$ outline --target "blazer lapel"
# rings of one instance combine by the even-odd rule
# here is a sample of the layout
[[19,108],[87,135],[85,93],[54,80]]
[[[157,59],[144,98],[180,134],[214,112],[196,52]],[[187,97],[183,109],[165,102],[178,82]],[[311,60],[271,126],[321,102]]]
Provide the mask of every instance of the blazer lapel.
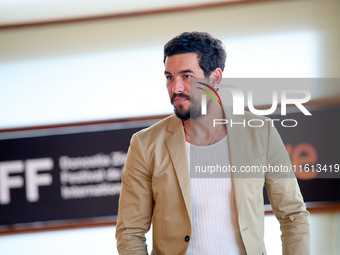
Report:
[[173,116],[168,126],[167,130],[172,134],[165,141],[170,154],[171,159],[178,179],[179,184],[183,197],[189,217],[191,224],[192,222],[192,208],[191,195],[190,176],[186,149],[184,132],[182,126],[181,120],[175,116]]
[[[243,131],[244,133],[244,128],[237,128],[237,125],[231,126],[231,118],[233,121],[242,122],[244,118],[235,118],[232,113],[232,109],[224,107],[225,114],[228,121],[227,126],[227,131],[228,133],[227,138],[229,150],[229,157],[231,166],[235,166],[238,170],[244,160],[244,154],[243,154],[245,146],[244,136]],[[235,202],[237,213],[239,215],[240,207],[242,203],[243,183],[242,178],[235,173],[231,173],[233,189],[234,191]]]
[[[254,138],[247,133],[251,127],[248,127],[247,118],[242,115],[232,115],[232,109],[228,108],[225,108],[226,117],[228,121],[227,126],[228,136],[228,143],[230,155],[230,164],[238,169],[242,166],[249,164],[249,161],[254,159],[260,156],[262,152],[259,152],[259,148],[254,147],[255,143],[252,138]],[[253,175],[250,173],[232,173],[232,180],[235,196],[235,201],[238,214],[242,209],[240,208],[244,201],[244,198],[242,198],[243,193],[246,187],[244,187],[246,181],[249,184],[250,178],[253,180],[259,175]],[[231,126],[231,119],[233,123]]]

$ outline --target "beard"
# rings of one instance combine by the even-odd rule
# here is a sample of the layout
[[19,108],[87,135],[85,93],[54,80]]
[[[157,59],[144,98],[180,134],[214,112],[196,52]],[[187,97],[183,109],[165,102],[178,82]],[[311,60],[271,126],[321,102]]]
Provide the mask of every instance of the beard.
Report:
[[[174,105],[174,111],[175,115],[183,121],[185,121],[189,119],[196,119],[200,117],[202,117],[201,112],[201,108],[197,101],[193,98],[190,99],[190,96],[180,93],[181,94],[176,94],[174,93],[171,97],[171,102],[173,105],[173,101],[175,97],[182,97],[187,99],[190,100],[190,108],[187,110],[184,109],[183,105],[180,105],[176,108]],[[207,107],[209,107],[210,101],[208,101]]]

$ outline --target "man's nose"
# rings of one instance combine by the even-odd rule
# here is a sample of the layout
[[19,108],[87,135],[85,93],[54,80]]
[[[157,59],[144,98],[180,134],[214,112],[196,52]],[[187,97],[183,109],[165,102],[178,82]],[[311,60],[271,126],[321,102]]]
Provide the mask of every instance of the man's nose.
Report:
[[172,91],[172,92],[177,94],[182,93],[183,93],[185,89],[183,81],[179,78],[174,78],[173,82]]

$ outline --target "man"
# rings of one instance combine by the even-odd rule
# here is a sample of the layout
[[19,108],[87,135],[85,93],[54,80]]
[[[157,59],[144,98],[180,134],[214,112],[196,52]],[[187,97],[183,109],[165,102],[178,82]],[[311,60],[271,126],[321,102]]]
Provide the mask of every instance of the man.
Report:
[[[281,225],[283,254],[310,254],[310,239],[308,214],[293,173],[284,174],[284,179],[280,174],[268,173],[252,176],[229,178],[190,178],[189,165],[197,162],[205,161],[203,157],[207,151],[213,151],[214,159],[226,165],[230,164],[238,169],[246,165],[290,165],[289,157],[277,131],[269,124],[259,128],[225,125],[213,128],[210,124],[213,119],[227,118],[239,122],[255,117],[248,112],[243,116],[233,116],[230,110],[208,101],[208,114],[203,117],[200,113],[198,89],[191,91],[190,80],[198,78],[205,78],[201,86],[214,86],[221,80],[226,58],[226,54],[221,41],[206,33],[192,32],[181,34],[168,42],[164,48],[165,74],[168,92],[176,114],[169,117],[152,126],[133,135],[122,176],[122,188],[120,198],[116,234],[119,254],[146,254],[145,234],[149,229],[152,220],[153,228],[153,254],[267,254],[263,243],[264,225],[263,187],[266,187],[274,212]],[[196,161],[188,160],[194,157]]]

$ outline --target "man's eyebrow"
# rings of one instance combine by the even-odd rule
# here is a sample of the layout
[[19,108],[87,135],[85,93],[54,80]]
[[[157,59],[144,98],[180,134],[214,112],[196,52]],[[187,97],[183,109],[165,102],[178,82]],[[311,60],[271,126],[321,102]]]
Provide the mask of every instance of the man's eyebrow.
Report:
[[[193,73],[195,72],[189,69],[185,69],[187,70],[183,70],[178,73],[180,74],[189,73]],[[164,71],[164,74],[172,75],[170,72],[166,71]]]
[[184,70],[183,70],[179,72],[179,74],[190,73],[194,73],[192,70],[188,69]]

